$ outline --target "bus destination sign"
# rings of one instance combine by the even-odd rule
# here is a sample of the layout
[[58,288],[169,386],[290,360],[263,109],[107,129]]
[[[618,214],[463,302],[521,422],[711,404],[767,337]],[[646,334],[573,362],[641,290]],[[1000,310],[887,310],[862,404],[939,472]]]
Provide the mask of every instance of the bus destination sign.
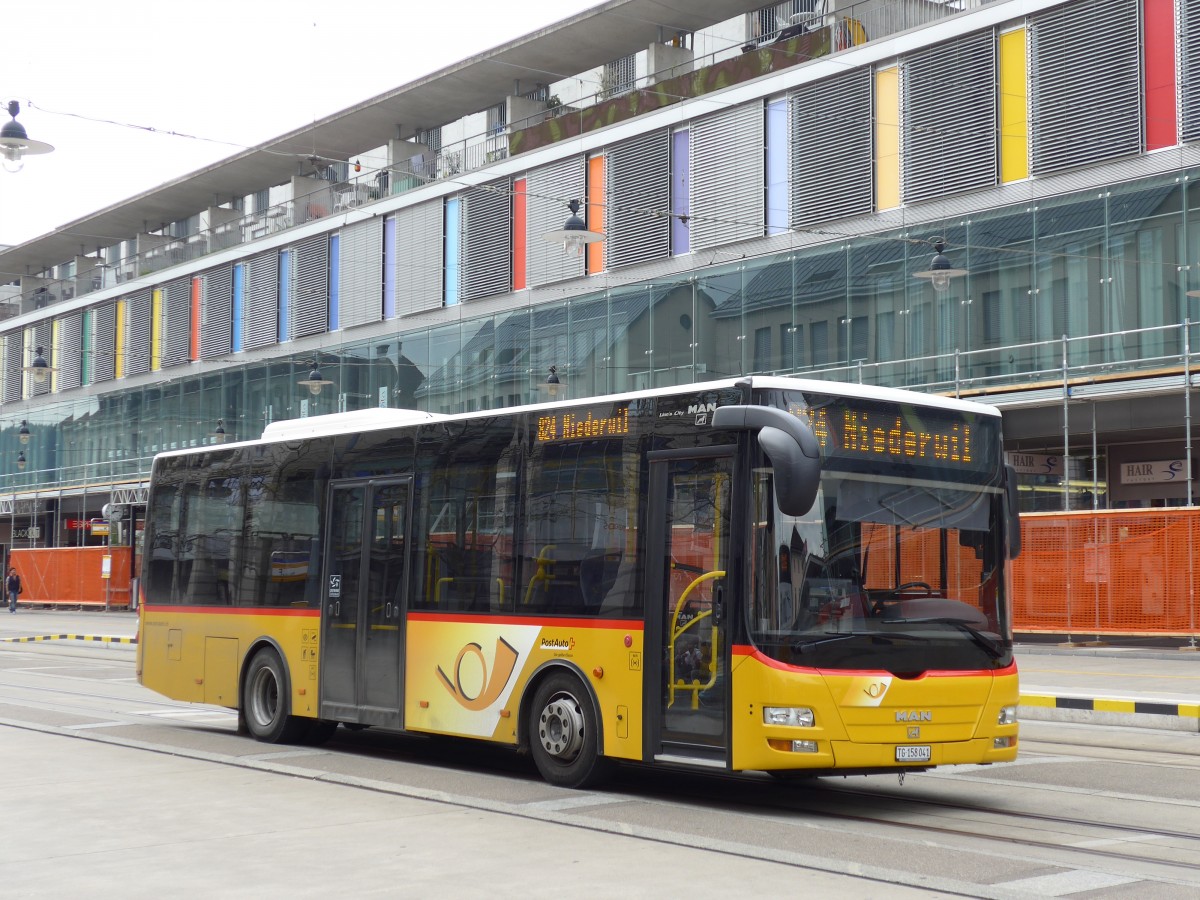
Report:
[[809,421],[827,459],[833,458],[906,462],[921,465],[960,467],[983,472],[988,466],[987,453],[980,454],[977,430],[981,423],[976,416],[949,411],[906,406],[857,404],[847,400],[836,400],[829,404],[816,407],[793,403],[789,405],[790,412]]
[[615,408],[607,407],[603,409],[574,409],[540,415],[537,420],[537,443],[543,443],[624,436],[629,434],[629,410],[627,405]]

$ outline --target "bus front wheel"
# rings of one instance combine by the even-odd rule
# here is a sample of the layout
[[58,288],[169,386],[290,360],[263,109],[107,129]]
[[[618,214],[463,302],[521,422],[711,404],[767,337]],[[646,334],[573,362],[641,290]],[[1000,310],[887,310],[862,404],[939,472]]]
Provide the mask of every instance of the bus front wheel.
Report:
[[247,729],[256,740],[271,743],[290,743],[299,740],[307,729],[308,722],[291,715],[286,679],[282,662],[274,650],[262,649],[255,654],[247,671],[243,687],[242,711]]
[[533,758],[542,777],[548,782],[559,787],[580,788],[595,784],[608,775],[610,768],[609,761],[600,756],[598,721],[585,687],[577,678],[566,673],[556,673],[545,679],[535,693],[529,721],[529,742]]

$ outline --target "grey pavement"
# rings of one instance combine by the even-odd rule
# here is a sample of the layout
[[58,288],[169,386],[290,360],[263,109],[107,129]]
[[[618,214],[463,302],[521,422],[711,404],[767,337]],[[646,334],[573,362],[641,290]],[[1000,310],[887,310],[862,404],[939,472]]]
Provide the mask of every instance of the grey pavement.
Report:
[[[1041,639],[1019,642],[1015,651],[1021,680],[1021,719],[1141,726],[1193,732],[1200,732],[1200,649],[1190,649],[1188,642],[1151,639],[1107,646]],[[34,644],[54,642],[57,650],[72,647],[106,648],[118,652],[131,652],[137,631],[137,612],[25,608],[12,615],[0,609],[0,646],[7,642]]]

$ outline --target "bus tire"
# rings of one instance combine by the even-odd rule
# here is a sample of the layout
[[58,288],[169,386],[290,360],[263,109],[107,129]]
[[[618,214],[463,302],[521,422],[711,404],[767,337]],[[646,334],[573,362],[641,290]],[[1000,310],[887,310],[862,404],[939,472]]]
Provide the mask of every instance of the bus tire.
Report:
[[529,718],[529,746],[539,772],[548,783],[564,788],[584,788],[602,781],[611,772],[611,763],[599,755],[599,723],[586,688],[577,677],[565,672],[553,673],[541,682],[534,695]]
[[265,648],[255,654],[247,670],[243,684],[242,711],[248,732],[257,740],[270,743],[293,743],[301,740],[308,729],[309,721],[290,715],[289,692],[283,664],[276,651]]

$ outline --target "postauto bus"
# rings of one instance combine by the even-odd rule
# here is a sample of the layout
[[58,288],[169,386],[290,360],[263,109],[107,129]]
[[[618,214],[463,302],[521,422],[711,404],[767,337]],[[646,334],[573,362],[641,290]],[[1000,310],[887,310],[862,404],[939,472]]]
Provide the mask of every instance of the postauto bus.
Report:
[[452,415],[381,409],[273,423],[258,440],[160,454],[154,462],[146,523],[138,664],[139,682],[174,699],[237,708],[242,726],[259,741],[313,743],[327,740],[340,723],[490,741],[529,753],[548,782],[577,787],[597,782],[616,761],[781,774],[871,773],[1013,760],[1017,752],[1018,679],[1012,651],[1009,561],[1019,549],[1014,484],[1003,463],[1000,415],[985,405],[882,388],[758,376],[574,401]]

